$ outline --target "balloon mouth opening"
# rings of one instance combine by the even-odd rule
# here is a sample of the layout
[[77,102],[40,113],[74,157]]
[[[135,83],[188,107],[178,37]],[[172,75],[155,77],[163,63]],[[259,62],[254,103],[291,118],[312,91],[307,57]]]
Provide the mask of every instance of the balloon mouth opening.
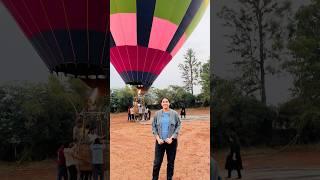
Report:
[[76,75],[67,73],[63,73],[59,72],[57,73],[58,77],[59,75],[63,75],[67,77],[76,78],[87,80],[105,80],[106,78],[106,76],[104,75]]
[[137,87],[139,89],[143,89],[145,86],[140,82],[136,82],[132,81],[134,82],[127,82],[127,84],[133,85]]

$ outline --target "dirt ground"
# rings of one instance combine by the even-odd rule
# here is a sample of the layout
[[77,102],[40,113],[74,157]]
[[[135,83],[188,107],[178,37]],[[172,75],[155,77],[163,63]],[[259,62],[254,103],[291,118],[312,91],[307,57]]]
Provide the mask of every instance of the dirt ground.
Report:
[[[111,131],[111,143],[110,141],[111,154],[110,158],[111,164],[110,173],[111,171],[111,179],[120,180],[150,180],[152,177],[152,168],[154,156],[154,150],[155,140],[151,130],[151,120],[143,123],[135,122],[127,122],[127,113],[111,114],[111,123],[110,127]],[[209,156],[210,144],[210,133],[209,110],[208,108],[202,108],[198,109],[187,109],[187,118],[182,120],[182,127],[179,135],[177,153],[175,164],[174,180],[208,180],[210,176],[210,160]],[[160,180],[166,179],[166,157],[165,155],[160,172]]]
[[[154,143],[155,141],[151,132],[151,120],[143,123],[135,122],[127,122],[127,113],[119,113],[117,114],[111,114],[111,161],[111,180],[138,180],[151,179],[153,158],[154,154]],[[210,132],[209,113],[209,109],[199,108],[201,109],[187,109],[187,118],[182,123],[181,133],[179,138],[175,169],[175,174],[174,176],[176,180],[205,180],[209,179],[209,136]],[[0,162],[0,180],[56,180],[56,163],[52,160],[45,160],[45,161],[26,163],[19,165],[12,163]],[[160,180],[165,179],[166,169],[166,161],[165,157],[161,169]]]

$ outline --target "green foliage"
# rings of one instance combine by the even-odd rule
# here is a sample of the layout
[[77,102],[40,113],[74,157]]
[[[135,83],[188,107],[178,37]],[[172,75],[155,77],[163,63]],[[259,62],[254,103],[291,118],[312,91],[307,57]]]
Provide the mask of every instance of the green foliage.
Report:
[[320,50],[319,46],[320,38],[320,14],[319,16],[320,0],[313,0],[311,4],[300,8],[296,15],[294,23],[294,29],[292,33],[292,37],[290,39],[289,48],[294,58],[287,62],[286,67],[289,72],[294,76],[294,86],[293,91],[296,96],[302,98],[315,104],[320,104],[320,60],[319,62],[320,54]]
[[297,143],[315,143],[320,141],[320,137],[317,135],[320,130],[320,105],[314,105],[311,103],[306,102],[301,98],[295,98],[283,104],[279,108],[279,115],[275,123],[277,128],[290,129],[294,129],[298,136]]
[[201,92],[199,96],[200,99],[204,106],[209,106],[210,102],[210,60],[207,61],[207,62],[202,65],[200,76],[201,80],[200,82],[201,86]]
[[169,98],[170,102],[172,108],[179,108],[183,106],[188,107],[195,107],[195,105],[196,97],[189,92],[186,91],[184,87],[177,86],[173,85],[170,85],[169,88],[165,89],[155,89],[154,91],[156,99],[156,103],[157,101],[160,105],[160,101],[165,97]]
[[[156,109],[161,108],[160,103],[162,98],[166,97],[170,100],[171,108],[179,108],[183,106],[188,107],[197,107],[203,105],[203,103],[197,103],[197,97],[186,91],[184,87],[174,85],[170,85],[168,88],[160,89],[152,87],[149,91],[145,94],[144,99],[145,104],[149,106],[149,108],[154,108]],[[134,97],[137,90],[131,87],[127,86],[125,88],[117,89],[113,89],[111,92],[111,112],[122,112],[127,111],[128,106],[132,106]]]
[[[41,83],[36,84],[28,83],[8,84],[0,86],[0,159],[5,160],[39,160],[55,155],[56,150],[60,143],[69,142],[72,138],[72,130],[74,123],[74,119],[75,111],[73,105],[76,104],[78,109],[82,109],[85,99],[84,97],[80,98],[82,93],[87,91],[86,85],[79,81],[72,84],[78,87],[79,92],[72,88],[66,92],[66,83],[59,81],[55,76],[50,76],[47,84]],[[14,152],[14,148],[17,153],[15,157]],[[78,103],[72,101],[77,99]],[[80,103],[81,98],[83,102]]]
[[281,105],[279,115],[280,113],[280,117],[277,122],[277,123],[285,127],[291,128],[296,130],[298,137],[298,143],[310,143],[319,142],[320,140],[318,133],[320,129],[320,77],[320,61],[319,63],[320,53],[319,45],[320,39],[320,17],[319,12],[320,4],[320,0],[313,0],[307,5],[299,8],[291,25],[290,30],[291,35],[289,41],[289,48],[293,57],[293,58],[287,61],[284,67],[293,75],[294,81],[292,91],[293,99]]
[[134,99],[136,89],[131,88],[128,86],[123,87],[125,88],[117,89],[113,89],[111,92],[111,103],[110,101],[111,107],[111,112],[118,112],[127,111],[128,107],[133,105],[133,97]]
[[218,146],[227,146],[227,138],[229,135],[234,133],[238,135],[240,140],[241,144],[246,146],[262,144],[266,144],[270,143],[270,139],[272,131],[272,123],[276,116],[276,114],[273,108],[265,106],[264,104],[257,100],[253,97],[247,96],[243,96],[239,88],[233,80],[226,80],[215,76],[213,82],[213,94],[211,114],[213,118],[213,131],[215,135],[213,138],[213,142]]

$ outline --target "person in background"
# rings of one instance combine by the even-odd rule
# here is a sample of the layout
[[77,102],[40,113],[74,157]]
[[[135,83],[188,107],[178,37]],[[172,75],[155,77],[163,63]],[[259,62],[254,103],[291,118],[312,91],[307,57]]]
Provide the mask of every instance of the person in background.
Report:
[[64,180],[68,180],[68,176],[66,164],[64,153],[64,149],[65,145],[63,144],[61,144],[61,145],[57,151],[57,161],[58,169],[57,180],[62,180],[62,177]]
[[127,109],[128,116],[128,120],[130,123],[131,119],[131,113],[130,109],[131,109],[129,105],[128,107],[128,111]]
[[238,179],[241,179],[242,177],[241,173],[241,169],[243,169],[243,167],[240,152],[240,144],[238,139],[237,136],[234,135],[229,137],[230,148],[230,152],[227,157],[226,160],[225,169],[228,170],[228,178],[231,178],[231,174],[233,170],[237,170],[238,175]]
[[134,110],[133,105],[130,109],[131,119],[131,121],[135,121],[134,112]]
[[95,128],[91,128],[88,135],[89,140],[89,144],[93,144],[95,140],[95,139],[100,138],[98,139],[103,139],[107,136],[103,135],[105,136],[99,136],[97,132],[97,129]]
[[104,180],[103,159],[103,151],[105,148],[105,146],[101,143],[99,138],[96,138],[93,144],[90,145],[91,152],[92,156],[93,174],[93,176],[94,180],[98,180],[100,176],[100,180]]
[[75,153],[76,145],[73,143],[69,143],[69,146],[66,148],[64,148],[64,153],[66,164],[69,174],[69,180],[77,180],[77,170],[76,165],[77,167],[77,162],[75,158]]
[[79,168],[80,174],[80,180],[91,180],[92,174],[92,173],[91,154],[89,144],[80,144],[79,147],[78,154],[77,152],[76,158],[78,161]]
[[185,119],[186,117],[186,110],[184,106],[183,106],[180,113],[181,119],[182,119],[183,115]]
[[80,141],[81,137],[82,122],[79,116],[76,118],[76,124],[73,128],[73,141],[77,141],[76,142]]
[[143,110],[142,106],[143,105],[139,104],[138,109],[139,116],[139,120],[142,120]]
[[146,106],[144,113],[144,120],[148,120],[148,116],[149,108]]
[[148,107],[148,120],[152,119],[151,118],[151,111]]

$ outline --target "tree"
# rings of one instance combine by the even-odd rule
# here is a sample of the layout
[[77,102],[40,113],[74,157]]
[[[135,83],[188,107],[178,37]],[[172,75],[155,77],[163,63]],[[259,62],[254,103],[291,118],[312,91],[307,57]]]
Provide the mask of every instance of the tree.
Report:
[[[55,156],[55,152],[60,143],[64,143],[72,140],[72,128],[74,124],[75,114],[73,105],[75,105],[80,109],[84,108],[85,97],[82,96],[87,89],[81,81],[74,82],[73,85],[62,82],[54,76],[50,76],[47,83],[12,83],[0,86],[0,155],[0,160],[18,160],[22,161],[29,160],[40,160],[46,158]],[[67,93],[67,85],[79,88],[70,88]]]
[[248,95],[260,92],[260,98],[262,103],[266,104],[266,94],[265,79],[267,74],[273,74],[280,70],[271,64],[277,64],[276,62],[281,60],[283,57],[281,53],[284,51],[284,38],[288,34],[284,30],[285,25],[284,21],[290,12],[290,4],[288,1],[268,0],[237,0],[238,2],[236,8],[223,7],[222,11],[217,15],[225,20],[225,26],[233,30],[232,34],[225,34],[231,41],[227,51],[237,54],[238,58],[234,63],[235,67],[240,69],[240,77],[238,80],[242,86],[241,89]]
[[296,14],[293,22],[292,35],[289,40],[289,48],[293,56],[293,58],[288,61],[285,67],[294,76],[294,86],[292,90],[294,98],[288,106],[292,108],[292,112],[288,118],[293,125],[297,132],[300,142],[307,143],[318,141],[320,140],[319,138],[315,138],[315,134],[320,130],[320,123],[319,119],[320,115],[320,64],[319,60],[320,58],[320,48],[319,44],[320,40],[320,16],[319,12],[320,4],[320,0],[312,0],[309,5],[301,7]]
[[305,102],[310,102],[314,105],[320,105],[320,65],[319,61],[320,57],[320,17],[319,12],[320,4],[320,0],[313,0],[311,4],[307,6],[300,8],[295,17],[294,30],[290,39],[289,48],[293,56],[293,57],[287,64],[287,69],[294,77],[294,86],[293,93],[298,97],[303,98]]
[[174,85],[170,85],[168,88],[162,89],[154,89],[154,93],[156,98],[156,103],[157,101],[160,105],[161,98],[165,97],[169,98],[170,102],[172,108],[178,108],[183,106],[188,107],[195,107],[195,103],[196,97],[189,92],[186,91],[184,87],[182,87]]
[[133,102],[133,98],[136,90],[129,87],[130,86],[125,86],[124,88],[118,89],[113,89],[111,92],[111,102],[110,102],[112,109],[111,111],[113,112],[117,111],[118,112],[127,111],[128,106],[132,106]]
[[202,102],[205,104],[209,104],[210,100],[210,60],[207,61],[207,62],[203,64],[201,70],[200,75],[201,81],[200,79],[201,89],[201,94],[200,94]]
[[196,57],[194,50],[190,48],[190,50],[189,48],[184,56],[184,63],[179,64],[179,68],[182,72],[182,78],[185,80],[183,81],[185,86],[184,86],[187,91],[191,92],[192,96],[194,93],[193,87],[198,84],[199,79],[199,75],[200,69],[201,64]]

